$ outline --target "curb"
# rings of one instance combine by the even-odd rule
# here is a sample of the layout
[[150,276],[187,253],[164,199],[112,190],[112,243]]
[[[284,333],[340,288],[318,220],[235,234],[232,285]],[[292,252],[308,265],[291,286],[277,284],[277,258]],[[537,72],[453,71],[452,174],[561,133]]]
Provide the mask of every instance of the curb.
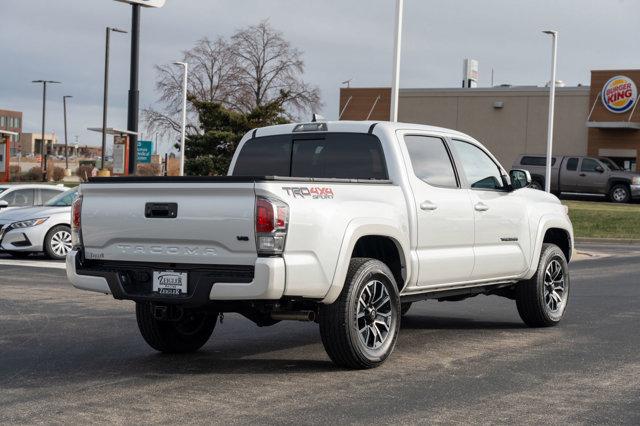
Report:
[[630,245],[640,245],[640,239],[628,239],[606,238],[575,238],[575,243],[602,243],[609,244]]

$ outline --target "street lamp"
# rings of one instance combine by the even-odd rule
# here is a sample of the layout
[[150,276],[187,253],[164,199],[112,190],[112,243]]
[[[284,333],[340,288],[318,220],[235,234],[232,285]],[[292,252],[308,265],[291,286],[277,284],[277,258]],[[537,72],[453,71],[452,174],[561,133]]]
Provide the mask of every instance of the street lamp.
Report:
[[545,192],[551,192],[551,174],[553,143],[554,110],[555,104],[556,71],[557,53],[558,31],[547,30],[542,32],[552,36],[552,49],[551,72],[550,87],[549,104],[549,108],[547,140],[546,165],[545,176]]
[[111,173],[105,168],[106,146],[107,122],[108,100],[108,85],[109,67],[110,45],[110,38],[111,32],[114,32],[126,34],[128,32],[117,28],[107,27],[106,28],[105,64],[103,100],[103,112],[102,135],[102,154],[100,176],[107,176]]
[[401,56],[402,38],[403,16],[404,0],[396,0],[396,14],[395,35],[394,54],[393,75],[391,99],[391,122],[398,122],[399,85],[400,76]]
[[46,142],[45,135],[46,108],[46,96],[47,84],[60,84],[61,82],[49,80],[35,80],[31,83],[43,84],[43,94],[42,117],[42,126],[40,154],[41,156],[41,167],[43,175],[43,182],[47,182],[47,173],[46,168],[47,164],[45,156],[45,146]]
[[67,105],[66,100],[74,96],[69,95],[65,95],[63,98],[63,104],[64,122],[65,154],[65,175],[70,176],[71,174],[69,169],[68,156],[68,145],[67,122]]
[[127,130],[131,132],[130,138],[129,163],[128,169],[129,174],[135,175],[137,159],[138,121],[139,97],[138,81],[139,67],[140,12],[142,7],[149,8],[160,8],[164,6],[166,0],[115,0],[119,2],[131,4],[132,8],[132,23],[130,77],[130,87],[128,95],[128,109]]
[[181,141],[181,151],[180,172],[180,176],[184,176],[184,168],[186,152],[185,151],[185,143],[186,121],[187,96],[188,74],[188,63],[182,62],[174,62],[175,65],[179,65],[184,67],[183,86],[183,99],[182,118]]

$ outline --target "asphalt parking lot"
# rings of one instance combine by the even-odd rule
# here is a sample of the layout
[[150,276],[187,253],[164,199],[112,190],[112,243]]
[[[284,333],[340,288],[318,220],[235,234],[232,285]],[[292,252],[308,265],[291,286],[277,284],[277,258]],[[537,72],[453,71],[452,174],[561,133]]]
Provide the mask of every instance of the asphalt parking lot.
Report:
[[640,424],[640,246],[591,245],[581,248],[606,255],[572,263],[572,293],[566,318],[558,328],[529,330],[522,324],[511,300],[482,296],[456,303],[425,302],[415,305],[403,321],[398,345],[391,359],[380,368],[368,371],[346,371],[334,368],[323,350],[315,324],[288,322],[260,329],[238,315],[228,315],[201,352],[185,356],[158,355],[145,345],[138,333],[132,303],[114,301],[110,297],[73,290],[67,283],[62,265],[33,258],[29,267],[0,255],[0,423],[151,423],[382,423],[597,423]]

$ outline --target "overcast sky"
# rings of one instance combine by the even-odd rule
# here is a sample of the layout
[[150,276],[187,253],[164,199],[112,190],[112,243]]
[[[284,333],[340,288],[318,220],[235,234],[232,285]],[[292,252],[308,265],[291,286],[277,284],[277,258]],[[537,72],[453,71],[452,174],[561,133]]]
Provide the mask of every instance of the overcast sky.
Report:
[[[558,77],[569,85],[589,84],[590,69],[640,68],[640,56],[638,52],[640,4],[639,0],[405,0],[405,26],[401,80],[401,87],[457,87],[461,79],[463,58],[470,57],[480,61],[480,86],[489,86],[493,67],[496,84],[542,85],[549,78],[550,40],[539,32],[544,29],[560,30]],[[236,29],[267,19],[296,47],[303,50],[306,63],[306,80],[320,87],[324,104],[323,114],[329,119],[337,119],[339,83],[352,77],[354,86],[390,86],[395,0],[167,0],[165,7],[158,10],[143,9],[141,49],[141,107],[153,105],[157,98],[154,88],[154,64],[172,62],[202,37],[230,36]],[[35,79],[61,80],[64,84],[51,87],[48,93],[47,131],[54,131],[63,139],[62,95],[74,95],[69,104],[70,143],[77,134],[81,144],[100,144],[100,135],[85,131],[87,127],[101,125],[101,114],[105,26],[117,26],[128,30],[130,26],[130,6],[111,0],[2,0],[0,20],[0,108],[24,111],[24,132],[40,132],[42,86],[29,83]],[[108,126],[124,128],[126,124],[126,104],[128,85],[129,35],[112,34],[112,68]]]

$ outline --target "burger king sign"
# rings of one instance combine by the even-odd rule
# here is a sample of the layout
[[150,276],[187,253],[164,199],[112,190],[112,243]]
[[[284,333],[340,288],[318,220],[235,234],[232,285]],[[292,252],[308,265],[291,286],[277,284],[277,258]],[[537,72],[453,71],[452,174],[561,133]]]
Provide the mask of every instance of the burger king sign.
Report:
[[607,82],[604,86],[601,93],[603,105],[610,111],[614,113],[624,113],[628,111],[634,106],[637,99],[637,88],[633,80],[625,76],[615,76],[610,79]]

